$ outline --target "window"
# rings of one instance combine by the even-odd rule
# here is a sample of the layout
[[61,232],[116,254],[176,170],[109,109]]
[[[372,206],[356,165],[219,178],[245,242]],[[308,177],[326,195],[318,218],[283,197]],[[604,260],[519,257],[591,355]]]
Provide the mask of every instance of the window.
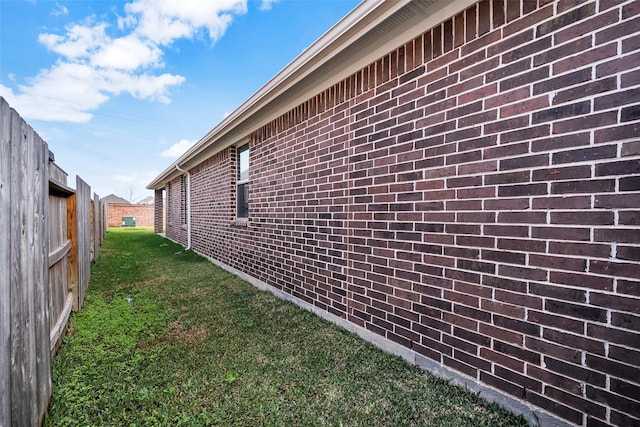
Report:
[[237,218],[248,218],[249,208],[248,210],[249,192],[249,154],[250,152],[248,143],[247,144],[237,149]]

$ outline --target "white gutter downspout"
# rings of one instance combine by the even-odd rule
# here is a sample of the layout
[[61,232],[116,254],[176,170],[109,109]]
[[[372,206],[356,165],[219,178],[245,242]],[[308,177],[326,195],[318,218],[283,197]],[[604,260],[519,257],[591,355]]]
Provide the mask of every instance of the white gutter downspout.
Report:
[[186,210],[187,232],[187,245],[185,250],[191,250],[191,210],[190,179],[191,177],[189,172],[180,168],[177,164],[176,169],[180,172],[186,175],[187,179],[186,180]]

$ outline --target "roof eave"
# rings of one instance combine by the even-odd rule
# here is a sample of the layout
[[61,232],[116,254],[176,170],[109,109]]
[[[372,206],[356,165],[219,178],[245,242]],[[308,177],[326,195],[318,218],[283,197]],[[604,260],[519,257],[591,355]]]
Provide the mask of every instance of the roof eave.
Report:
[[[404,0],[391,1],[381,0],[365,0],[356,7],[308,48],[304,51],[202,138],[190,149],[163,171],[160,175],[147,185],[147,189],[161,189],[169,181],[182,174],[178,169],[187,169],[198,164],[211,154],[211,147],[215,145],[225,146],[232,145],[248,136],[234,132],[271,102],[281,96],[295,85],[300,83],[342,51],[371,32],[388,18],[408,5],[414,6],[423,3],[429,6],[429,13],[439,19],[455,10],[473,4],[475,0],[454,1]],[[429,28],[417,28],[416,34],[427,30]],[[300,95],[287,93],[293,99]],[[348,76],[336,75],[337,80]]]

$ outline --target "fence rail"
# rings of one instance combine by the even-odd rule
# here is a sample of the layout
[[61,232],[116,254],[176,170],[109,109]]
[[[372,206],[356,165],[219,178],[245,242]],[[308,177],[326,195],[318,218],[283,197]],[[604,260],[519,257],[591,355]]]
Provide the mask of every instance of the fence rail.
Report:
[[67,185],[67,174],[57,165],[47,145],[29,125],[0,96],[0,224],[5,232],[0,241],[0,426],[36,426],[41,424],[51,396],[51,357],[60,343],[72,310],[80,310],[89,284],[90,264],[99,255],[99,246],[106,232],[106,208],[97,195],[92,195],[88,184],[76,177],[76,191]]

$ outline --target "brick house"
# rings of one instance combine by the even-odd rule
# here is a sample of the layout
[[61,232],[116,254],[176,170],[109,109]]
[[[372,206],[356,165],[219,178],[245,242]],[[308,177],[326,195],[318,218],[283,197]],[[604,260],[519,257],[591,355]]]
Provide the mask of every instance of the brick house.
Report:
[[150,196],[137,203],[131,203],[127,200],[113,194],[111,194],[102,199],[106,203],[107,211],[107,227],[119,227],[123,226],[123,217],[134,217],[136,226],[143,227],[153,227],[155,223],[155,215],[154,198]]
[[124,204],[114,203],[109,203],[107,206],[107,223],[108,227],[121,227],[123,224],[123,217],[131,217],[135,218],[135,224],[139,227],[153,227],[155,211],[154,205],[146,204],[134,204],[128,203]]
[[[542,425],[640,425],[640,1],[582,0],[372,1],[360,4],[147,186],[156,191],[156,230],[199,253],[262,288],[293,301],[436,374],[451,379]],[[167,223],[162,223],[163,193],[166,197]]]

